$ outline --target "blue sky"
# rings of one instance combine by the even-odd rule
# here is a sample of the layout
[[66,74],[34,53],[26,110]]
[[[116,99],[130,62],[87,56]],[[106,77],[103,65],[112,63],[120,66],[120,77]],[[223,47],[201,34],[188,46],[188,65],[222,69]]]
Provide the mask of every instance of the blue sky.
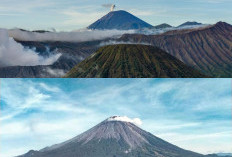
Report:
[[204,23],[211,24],[221,21],[232,23],[231,11],[232,5],[231,0],[159,0],[109,0],[46,0],[0,0],[0,14],[1,28],[13,28],[17,27],[31,30],[34,29],[49,29],[54,28],[58,30],[63,30],[68,31],[86,27],[107,13],[110,10],[102,7],[102,4],[116,3],[118,9],[126,10],[143,19],[153,25],[164,23],[168,23],[175,26],[187,21],[196,21]]
[[183,148],[202,153],[227,152],[232,152],[231,148],[232,136],[231,132],[232,128],[231,124],[232,120],[231,113],[231,79],[1,79],[1,90],[0,88],[1,100],[0,131],[0,151],[1,157],[10,157],[22,154],[32,149],[37,150],[47,146],[65,141],[83,132],[99,123],[109,117],[115,115],[127,116],[131,118],[139,118],[142,122],[141,128],[159,137]]

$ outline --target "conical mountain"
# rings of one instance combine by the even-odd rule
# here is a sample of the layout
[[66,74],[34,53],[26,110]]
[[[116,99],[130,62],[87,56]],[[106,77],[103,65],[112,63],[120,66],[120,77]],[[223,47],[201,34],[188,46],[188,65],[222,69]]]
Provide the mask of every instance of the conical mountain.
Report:
[[110,12],[106,15],[92,24],[87,28],[92,29],[97,29],[101,30],[106,29],[111,29],[126,30],[135,29],[150,28],[153,26],[149,24],[140,19],[133,15],[125,11],[121,10],[118,11],[114,11]]
[[186,65],[172,56],[160,49],[152,46],[145,45],[123,44],[118,45],[111,45],[100,48],[97,52],[73,68],[65,77],[78,78],[90,78],[94,77],[105,78],[160,78],[158,77],[165,78],[175,78],[188,77],[192,78],[197,77],[206,77],[200,73],[192,68]]
[[109,118],[87,131],[74,138],[63,143],[47,147],[39,151],[34,151],[32,150],[25,154],[19,157],[203,157],[203,155],[182,149],[163,140],[141,129],[137,126],[132,123],[123,120],[123,117],[114,116]]

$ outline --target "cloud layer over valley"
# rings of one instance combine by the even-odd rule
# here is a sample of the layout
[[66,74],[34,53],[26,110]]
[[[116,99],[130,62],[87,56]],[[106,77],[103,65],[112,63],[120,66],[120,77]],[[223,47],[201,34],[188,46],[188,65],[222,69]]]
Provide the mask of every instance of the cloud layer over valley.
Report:
[[21,44],[16,42],[13,38],[9,37],[7,30],[3,29],[0,29],[0,67],[9,66],[27,66],[46,65],[50,65],[57,61],[60,57],[62,55],[59,53],[55,54],[51,54],[49,57],[45,57],[41,56],[37,53],[34,50],[23,47]]
[[133,30],[124,31],[118,30],[93,30],[83,29],[75,31],[69,32],[52,32],[38,33],[34,32],[24,31],[17,29],[11,29],[13,30],[9,30],[9,36],[14,38],[15,39],[21,41],[58,41],[77,42],[82,42],[87,41],[100,40],[108,38],[112,38],[119,37],[124,34],[127,33],[131,34],[136,32]]

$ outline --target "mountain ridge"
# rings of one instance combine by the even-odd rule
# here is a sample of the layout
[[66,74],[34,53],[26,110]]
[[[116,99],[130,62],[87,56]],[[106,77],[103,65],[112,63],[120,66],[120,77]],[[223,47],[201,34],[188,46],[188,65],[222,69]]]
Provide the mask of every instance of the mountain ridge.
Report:
[[160,48],[178,59],[188,65],[197,69],[205,74],[209,76],[216,77],[232,77],[232,70],[231,72],[232,64],[232,27],[230,24],[223,22],[219,22],[214,25],[199,28],[170,31],[157,35],[148,35],[134,34],[130,35],[125,33],[119,40],[125,42],[129,41],[137,43],[148,43],[152,45]]

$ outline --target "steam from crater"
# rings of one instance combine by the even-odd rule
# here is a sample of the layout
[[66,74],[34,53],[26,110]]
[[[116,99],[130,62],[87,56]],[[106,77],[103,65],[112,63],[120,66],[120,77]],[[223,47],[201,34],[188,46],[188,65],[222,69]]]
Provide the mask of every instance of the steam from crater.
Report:
[[126,116],[114,116],[109,118],[106,120],[111,121],[120,121],[132,123],[139,126],[142,125],[142,121],[138,118],[134,118],[132,119]]
[[114,10],[116,6],[115,4],[103,4],[102,6],[106,8],[108,8],[112,11],[114,11]]

